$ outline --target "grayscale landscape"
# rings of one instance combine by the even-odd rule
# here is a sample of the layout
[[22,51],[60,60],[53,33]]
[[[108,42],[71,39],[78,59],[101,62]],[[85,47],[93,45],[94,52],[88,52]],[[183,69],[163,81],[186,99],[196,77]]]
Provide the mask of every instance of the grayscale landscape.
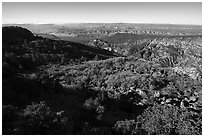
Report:
[[202,135],[202,14],[202,2],[188,3],[108,3],[23,3],[3,3],[2,5],[3,12],[2,35],[2,135],[9,135]]

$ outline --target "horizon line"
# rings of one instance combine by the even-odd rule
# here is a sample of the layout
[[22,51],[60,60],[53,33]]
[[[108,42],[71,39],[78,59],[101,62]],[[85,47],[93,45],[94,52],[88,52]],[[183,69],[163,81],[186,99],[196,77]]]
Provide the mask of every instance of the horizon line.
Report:
[[20,25],[27,24],[42,25],[51,24],[56,25],[71,24],[147,24],[151,25],[149,24],[156,25],[191,25],[202,26],[202,24],[185,24],[169,23],[153,23],[137,22],[132,23],[134,22],[89,22],[91,23],[87,22],[68,22],[66,23],[2,23],[2,25],[11,24],[16,24]]

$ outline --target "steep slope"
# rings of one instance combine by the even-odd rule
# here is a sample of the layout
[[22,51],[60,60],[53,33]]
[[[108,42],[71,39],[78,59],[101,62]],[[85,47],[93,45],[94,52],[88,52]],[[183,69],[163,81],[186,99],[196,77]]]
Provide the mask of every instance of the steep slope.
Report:
[[10,26],[11,27],[3,27],[3,61],[9,62],[13,62],[15,65],[17,61],[18,63],[17,68],[21,66],[22,67],[28,67],[28,68],[45,64],[52,63],[69,63],[72,59],[72,62],[77,60],[77,62],[94,59],[97,56],[98,59],[105,59],[116,56],[111,52],[103,49],[85,45],[80,43],[71,42],[59,40],[53,40],[41,37],[36,37],[28,30],[23,28]]
[[25,40],[24,39],[30,40],[34,39],[34,35],[28,30],[24,28],[15,26],[11,26],[9,27],[3,27],[2,30],[2,37],[3,45],[5,44],[9,44],[13,42]]

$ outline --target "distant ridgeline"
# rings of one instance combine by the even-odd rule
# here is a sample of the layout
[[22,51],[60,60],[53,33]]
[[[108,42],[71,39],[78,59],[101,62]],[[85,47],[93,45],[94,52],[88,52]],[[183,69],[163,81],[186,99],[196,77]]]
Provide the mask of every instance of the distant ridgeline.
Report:
[[111,36],[107,36],[102,38],[101,39],[109,43],[110,44],[114,44],[125,43],[130,42],[128,43],[133,42],[139,40],[145,39],[149,38],[147,39],[163,38],[168,38],[183,37],[181,38],[190,37],[202,37],[202,35],[182,35],[184,36],[180,35],[169,35],[153,34],[135,34],[121,33],[117,33]]
[[95,59],[96,56],[99,59],[105,59],[116,56],[111,52],[104,49],[99,48],[85,45],[84,44],[66,41],[58,40],[53,40],[39,36],[34,36],[34,34],[30,31],[26,29],[21,27],[10,26],[8,27],[3,27],[2,29],[3,41],[3,47],[2,45],[3,53],[3,61],[5,61],[8,63],[13,64],[13,62],[18,69],[20,65],[23,68],[32,68],[41,65],[52,63],[61,63],[61,64],[73,62],[83,62],[83,61]]

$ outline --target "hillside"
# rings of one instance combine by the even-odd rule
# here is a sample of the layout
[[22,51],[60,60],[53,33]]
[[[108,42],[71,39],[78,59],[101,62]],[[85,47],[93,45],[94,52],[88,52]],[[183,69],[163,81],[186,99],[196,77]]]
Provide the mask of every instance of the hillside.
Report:
[[113,53],[103,49],[89,46],[79,43],[65,41],[59,40],[52,40],[37,36],[35,38],[34,36],[31,32],[26,29],[21,28],[17,27],[3,27],[3,59],[7,60],[9,61],[11,57],[15,56],[16,60],[19,60],[13,62],[19,62],[18,66],[24,67],[26,68],[40,65],[47,64],[50,62],[55,63],[66,63],[70,61],[72,59],[82,61],[93,59],[94,59],[97,55],[99,59],[106,59],[110,57],[114,57],[115,55]]
[[11,26],[9,27],[3,27],[2,30],[2,40],[3,44],[9,44],[16,41],[21,41],[25,39],[30,40],[34,39],[34,35],[28,30],[27,29],[15,26]]
[[[84,34],[88,40],[87,43],[68,41],[63,40],[59,37],[50,33],[43,33],[35,35],[27,29],[18,27],[3,27],[2,62],[2,133],[8,135],[69,135],[167,135],[202,135],[202,35],[189,35],[181,36],[173,35],[145,34],[116,33],[110,36],[105,32],[97,33],[102,27],[108,28],[117,27],[133,27],[132,24],[82,24],[80,25],[72,25],[72,29],[64,25],[64,35],[67,35],[68,30],[72,30],[81,36],[75,38],[83,38]],[[97,29],[96,34],[102,37],[95,37],[95,33],[81,32],[81,28],[89,28],[93,29],[93,25]],[[53,28],[56,26],[51,24],[45,27]],[[89,39],[94,33],[94,37]]]

